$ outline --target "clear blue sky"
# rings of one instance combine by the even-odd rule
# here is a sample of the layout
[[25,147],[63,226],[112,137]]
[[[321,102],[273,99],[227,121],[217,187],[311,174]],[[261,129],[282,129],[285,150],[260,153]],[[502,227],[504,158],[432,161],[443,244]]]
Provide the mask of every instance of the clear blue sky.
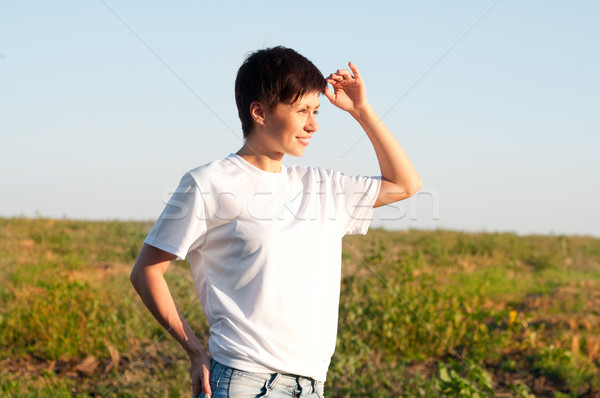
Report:
[[[234,76],[247,51],[280,44],[297,49],[327,74],[353,60],[363,72],[371,102],[408,152],[425,183],[422,194],[389,209],[376,211],[374,224],[392,229],[443,228],[471,231],[512,231],[520,233],[589,234],[600,236],[600,156],[596,153],[600,148],[600,3],[593,1],[444,1],[250,2],[62,1],[3,2],[0,8],[0,216],[42,216],[94,219],[156,219],[163,206],[163,200],[185,171],[238,150],[242,143],[233,94]],[[320,165],[354,174],[378,175],[377,162],[368,140],[352,119],[321,98],[320,128],[303,158],[288,158],[285,163]]]

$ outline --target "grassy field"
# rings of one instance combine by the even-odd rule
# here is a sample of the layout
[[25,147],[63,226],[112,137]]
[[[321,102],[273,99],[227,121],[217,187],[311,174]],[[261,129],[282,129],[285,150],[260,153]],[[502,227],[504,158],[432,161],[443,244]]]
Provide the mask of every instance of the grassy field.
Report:
[[[600,238],[561,236],[519,236],[512,234],[472,234],[448,231],[422,231],[392,232],[373,230],[365,237],[349,237],[344,240],[342,285],[338,341],[326,385],[327,397],[599,397],[600,391]],[[92,222],[21,218],[0,220],[0,396],[31,397],[101,396],[106,397],[191,397],[187,356],[150,316],[129,283],[129,271],[151,224],[127,222]],[[186,262],[176,262],[166,275],[179,307],[199,336],[206,335],[207,328]]]

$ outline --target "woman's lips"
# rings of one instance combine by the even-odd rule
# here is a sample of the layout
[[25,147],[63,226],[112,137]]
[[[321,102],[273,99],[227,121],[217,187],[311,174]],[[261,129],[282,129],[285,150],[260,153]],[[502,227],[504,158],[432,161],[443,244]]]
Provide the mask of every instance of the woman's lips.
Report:
[[300,142],[302,144],[305,146],[308,146],[309,144],[309,139],[311,138],[305,138],[297,137],[297,138]]

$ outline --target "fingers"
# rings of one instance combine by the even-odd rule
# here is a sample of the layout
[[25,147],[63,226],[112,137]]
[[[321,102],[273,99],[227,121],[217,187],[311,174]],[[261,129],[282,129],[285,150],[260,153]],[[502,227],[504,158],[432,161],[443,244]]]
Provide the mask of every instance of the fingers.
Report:
[[331,84],[335,86],[337,83],[352,82],[356,80],[360,80],[360,73],[358,69],[354,63],[350,62],[348,63],[350,70],[344,69],[339,69],[335,72],[330,74],[326,79],[327,83]]
[[332,73],[326,80],[328,83],[333,85],[333,84],[342,82],[344,79],[344,77],[343,76],[336,73]]
[[354,63],[350,61],[348,64],[355,78],[359,78],[360,76],[359,70],[358,69]]
[[332,84],[337,83],[344,82],[342,81],[346,80],[350,81],[353,77],[350,72],[351,71],[345,70],[339,70],[339,69],[334,73],[330,74],[330,75],[327,80]]
[[337,75],[342,77],[344,79],[352,79],[353,77],[349,70],[345,69],[338,69],[336,73]]
[[[330,87],[326,87],[323,93],[327,99],[331,102],[334,102],[335,98],[335,94],[328,88]],[[328,78],[327,81],[327,82],[331,84],[334,84],[330,82]]]
[[197,397],[210,398],[212,393],[210,386],[209,378],[207,375],[203,375],[201,379],[202,380],[198,379],[192,383],[192,388],[193,398]]
[[212,393],[210,385],[210,379],[209,372],[204,372],[202,376],[202,381],[204,397],[206,398],[210,398]]
[[193,373],[192,375],[192,391],[193,397],[198,397],[202,391],[202,387],[201,382],[198,378],[193,377]]
[[208,357],[204,357],[199,360],[195,358],[192,363],[191,375],[192,381],[192,391],[193,397],[198,397],[209,398],[212,394],[210,383],[210,365]]

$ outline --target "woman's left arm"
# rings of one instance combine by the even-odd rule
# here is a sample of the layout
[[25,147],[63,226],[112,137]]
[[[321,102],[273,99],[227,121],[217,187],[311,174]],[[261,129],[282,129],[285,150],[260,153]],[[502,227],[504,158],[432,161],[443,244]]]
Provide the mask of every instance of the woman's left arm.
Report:
[[386,205],[413,196],[422,186],[422,182],[410,160],[401,145],[377,115],[367,99],[365,86],[357,67],[350,61],[349,66],[351,70],[339,70],[329,76],[326,80],[333,88],[333,92],[327,87],[324,94],[334,106],[346,111],[358,122],[365,131],[373,146],[379,163],[382,179],[380,191],[374,207]]

